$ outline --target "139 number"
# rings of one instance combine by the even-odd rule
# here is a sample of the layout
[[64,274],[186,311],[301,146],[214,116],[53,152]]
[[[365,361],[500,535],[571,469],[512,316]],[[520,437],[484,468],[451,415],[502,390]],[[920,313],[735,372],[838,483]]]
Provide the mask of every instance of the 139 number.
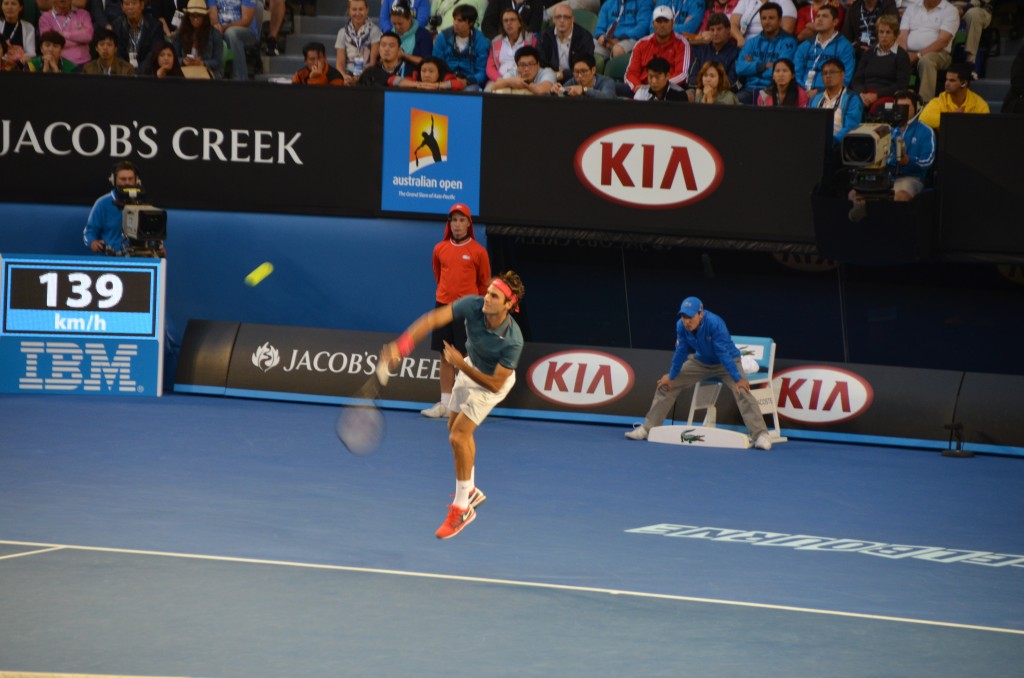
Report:
[[[124,292],[122,280],[116,274],[106,273],[99,276],[95,282],[95,292],[99,296],[98,307],[102,309],[114,308],[121,300]],[[91,304],[94,296],[91,290],[93,286],[92,278],[87,274],[79,272],[68,273],[67,278],[71,285],[71,293],[63,303],[69,308],[85,308]],[[48,272],[38,277],[40,283],[46,286],[46,306],[52,308],[58,306],[58,274],[54,272]]]

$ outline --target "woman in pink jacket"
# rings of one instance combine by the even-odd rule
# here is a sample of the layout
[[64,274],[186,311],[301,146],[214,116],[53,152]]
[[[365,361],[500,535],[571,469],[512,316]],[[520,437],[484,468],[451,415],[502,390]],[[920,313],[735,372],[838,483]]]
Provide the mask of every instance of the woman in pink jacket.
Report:
[[506,9],[501,16],[501,31],[492,41],[486,69],[488,81],[492,82],[503,78],[512,77],[517,74],[517,68],[515,60],[515,54],[518,49],[524,46],[537,46],[538,40],[536,35],[526,30],[518,13],[513,9]]

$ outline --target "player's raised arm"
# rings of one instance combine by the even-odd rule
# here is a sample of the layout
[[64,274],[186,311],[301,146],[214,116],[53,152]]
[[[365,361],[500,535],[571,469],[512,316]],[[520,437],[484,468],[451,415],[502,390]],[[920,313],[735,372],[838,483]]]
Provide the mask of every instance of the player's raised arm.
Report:
[[444,326],[453,322],[453,314],[451,304],[429,311],[412,323],[407,330],[400,335],[396,340],[385,345],[382,351],[383,359],[387,361],[390,367],[395,368],[401,359],[411,354],[416,344],[427,336],[435,329]]

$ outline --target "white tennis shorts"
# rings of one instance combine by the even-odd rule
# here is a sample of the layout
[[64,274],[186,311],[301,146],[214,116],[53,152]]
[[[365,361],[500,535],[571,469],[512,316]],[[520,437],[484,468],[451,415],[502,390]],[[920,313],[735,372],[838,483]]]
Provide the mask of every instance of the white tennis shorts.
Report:
[[[514,371],[505,382],[500,390],[495,393],[478,384],[467,376],[463,371],[458,372],[448,407],[452,412],[461,412],[478,426],[484,421],[494,407],[498,405],[507,395],[515,384],[515,375]],[[466,362],[472,366],[470,358],[466,356]]]

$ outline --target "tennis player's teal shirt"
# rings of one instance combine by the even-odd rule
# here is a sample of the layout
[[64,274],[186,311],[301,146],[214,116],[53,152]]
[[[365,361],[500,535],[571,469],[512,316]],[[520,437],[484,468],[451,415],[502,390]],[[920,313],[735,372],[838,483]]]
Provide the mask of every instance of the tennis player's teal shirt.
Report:
[[484,297],[477,295],[461,297],[452,304],[453,316],[456,320],[464,319],[467,337],[466,348],[473,365],[482,372],[488,375],[493,375],[498,363],[513,371],[517,367],[524,343],[520,328],[510,314],[500,326],[492,330],[487,327],[483,307]]

